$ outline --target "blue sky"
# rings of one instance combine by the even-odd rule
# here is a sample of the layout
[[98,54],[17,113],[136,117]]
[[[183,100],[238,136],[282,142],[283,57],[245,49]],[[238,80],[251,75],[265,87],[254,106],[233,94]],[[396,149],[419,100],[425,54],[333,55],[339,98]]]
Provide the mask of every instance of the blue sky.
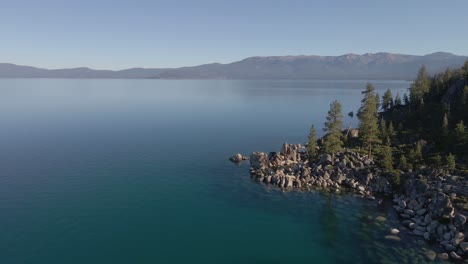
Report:
[[286,55],[339,55],[347,53],[388,52],[411,54],[426,54],[438,51],[445,51],[468,56],[468,0],[440,1],[427,0],[423,1],[377,1],[373,0],[351,1],[248,0],[224,1],[220,0],[166,1],[134,0],[130,1],[108,0],[28,0],[0,0],[0,62],[6,62],[50,68],[86,66],[99,69],[120,69],[134,67],[170,67],[187,66],[215,62],[227,63],[251,56]]

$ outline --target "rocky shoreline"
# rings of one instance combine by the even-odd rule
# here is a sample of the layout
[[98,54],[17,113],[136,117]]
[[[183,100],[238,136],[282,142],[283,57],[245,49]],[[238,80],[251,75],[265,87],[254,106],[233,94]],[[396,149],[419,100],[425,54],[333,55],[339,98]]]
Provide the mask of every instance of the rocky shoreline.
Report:
[[[310,162],[306,149],[301,144],[291,144],[283,143],[280,152],[253,152],[248,158],[238,153],[229,159],[235,163],[250,160],[250,176],[259,182],[276,186],[283,189],[311,190],[317,188],[325,188],[335,192],[350,190],[370,200],[375,200],[375,195],[381,194],[393,197],[394,208],[398,214],[404,230],[412,235],[419,236],[430,242],[438,243],[443,253],[437,255],[442,260],[450,259],[456,262],[463,262],[468,263],[468,226],[467,222],[468,202],[468,177],[450,175],[446,170],[421,167],[416,170],[407,172],[399,171],[397,184],[394,174],[386,173],[371,159],[364,155],[351,151],[344,151],[334,155],[324,154],[314,162]],[[437,257],[435,252],[430,252],[425,256],[432,261]],[[391,229],[392,236],[396,236],[400,231]]]

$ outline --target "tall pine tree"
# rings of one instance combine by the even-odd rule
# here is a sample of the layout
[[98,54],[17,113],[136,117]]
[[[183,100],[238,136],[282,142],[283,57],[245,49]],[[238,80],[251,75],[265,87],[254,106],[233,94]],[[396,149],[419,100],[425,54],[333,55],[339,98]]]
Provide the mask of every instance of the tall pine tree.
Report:
[[395,106],[399,106],[402,105],[402,101],[400,96],[398,92],[397,92],[394,103]]
[[393,99],[392,94],[390,89],[388,89],[384,94],[382,98],[381,107],[383,111],[387,111],[389,109],[393,106]]
[[423,102],[424,97],[430,90],[430,83],[431,85],[429,74],[428,74],[425,66],[423,65],[420,69],[419,71],[416,79],[410,88],[410,95],[411,103],[416,105],[414,106],[419,106],[420,103]]
[[342,107],[340,103],[336,100],[330,104],[330,109],[326,118],[327,120],[324,125],[325,125],[324,130],[327,134],[325,135],[323,145],[324,151],[332,155],[334,160],[334,154],[342,149],[343,144],[342,137],[343,124]]
[[307,150],[309,155],[309,159],[311,160],[315,158],[317,154],[317,144],[316,131],[313,125],[312,125],[309,132]]
[[372,155],[372,149],[374,145],[380,142],[379,137],[379,130],[377,112],[377,103],[375,93],[375,87],[371,84],[367,84],[366,90],[362,92],[364,95],[358,117],[359,117],[360,121],[359,130],[359,134],[363,144],[363,147],[368,150],[368,156],[371,157]]

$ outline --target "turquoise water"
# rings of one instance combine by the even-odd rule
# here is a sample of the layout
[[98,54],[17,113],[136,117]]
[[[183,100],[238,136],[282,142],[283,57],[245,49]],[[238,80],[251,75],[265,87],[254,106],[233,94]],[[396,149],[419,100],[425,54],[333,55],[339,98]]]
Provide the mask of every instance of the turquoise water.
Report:
[[[277,150],[283,142],[304,143],[311,123],[321,128],[330,102],[336,99],[342,101],[344,113],[357,110],[366,81],[203,81],[2,79],[0,83],[0,225],[0,263],[412,263],[423,262],[420,247],[426,245],[419,241],[397,242],[384,239],[389,227],[399,227],[389,207],[348,195],[335,195],[319,192],[286,192],[256,183],[249,178],[247,164],[236,166],[226,159],[236,152],[247,154],[255,150],[270,151]],[[402,92],[410,85],[406,82],[374,82],[381,95],[386,88]],[[383,214],[388,220],[382,224],[374,219]],[[357,121],[347,118],[346,123]]]

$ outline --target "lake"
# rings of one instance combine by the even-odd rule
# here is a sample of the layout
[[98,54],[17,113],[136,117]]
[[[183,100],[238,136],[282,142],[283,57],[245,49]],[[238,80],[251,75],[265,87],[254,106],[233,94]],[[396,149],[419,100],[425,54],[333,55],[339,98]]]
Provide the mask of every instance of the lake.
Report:
[[[227,158],[236,153],[248,154],[253,151],[278,151],[283,142],[304,144],[311,124],[315,125],[320,135],[330,103],[336,99],[342,103],[346,126],[358,124],[346,114],[358,109],[366,81],[331,81],[151,80],[0,79],[0,228],[0,263],[303,263],[425,263],[421,247],[428,247],[422,240],[395,241],[386,239],[389,227],[400,227],[388,204],[378,205],[376,201],[368,201],[350,194],[331,194],[324,192],[285,192],[250,180],[248,164],[234,165]],[[387,88],[402,95],[410,83],[399,81],[373,81],[381,96]],[[386,216],[387,222],[375,221],[376,216]]]

